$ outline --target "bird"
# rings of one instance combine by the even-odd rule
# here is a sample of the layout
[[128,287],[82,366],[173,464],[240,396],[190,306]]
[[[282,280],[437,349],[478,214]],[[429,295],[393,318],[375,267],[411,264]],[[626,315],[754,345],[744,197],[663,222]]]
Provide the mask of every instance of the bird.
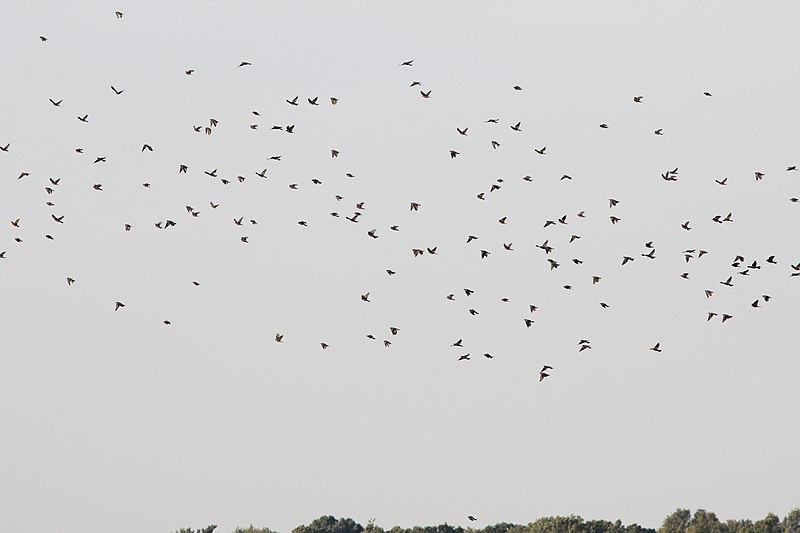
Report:
[[468,515],[468,519],[471,521],[475,521],[477,520],[474,516],[470,515]]
[[49,100],[52,104],[53,105],[57,107],[61,107],[60,106],[63,101],[63,99],[56,101],[52,100],[54,99],[49,99]]
[[75,279],[67,276],[66,281],[69,287],[75,283]]
[[704,92],[703,94],[707,97],[711,97],[713,95],[709,92]]
[[115,304],[115,311],[117,311],[121,308],[125,307],[125,304],[119,301],[116,301]]
[[401,63],[399,66],[407,66],[411,67],[413,63],[414,60],[412,59],[413,60],[408,60]]
[[534,148],[534,150],[537,154],[544,155],[545,155],[546,147],[546,146],[539,149]]
[[144,143],[141,151],[143,152],[146,150],[152,152],[153,150],[152,146],[149,146],[151,145]]
[[280,333],[276,333],[274,338],[276,342],[280,342],[279,343],[283,341],[284,335]]
[[420,91],[421,96],[426,99],[430,98],[431,92],[431,90],[430,90],[426,92],[422,91]]
[[288,99],[285,101],[291,105],[295,106],[299,105],[297,101],[299,97],[300,96],[295,96],[292,100],[288,100]]
[[192,75],[194,73],[194,69],[187,69],[189,70],[185,70],[185,74],[188,75]]
[[246,61],[242,61],[239,65],[239,67],[247,66],[251,66],[252,64],[250,62]]
[[456,128],[459,134],[460,134],[463,136],[467,136],[468,127],[461,129],[460,128]]
[[421,204],[415,202],[411,202],[410,205],[410,210],[413,211],[418,211],[418,210],[421,205]]
[[360,294],[360,299],[365,302],[370,302],[369,297],[369,292],[368,292],[361,295]]
[[87,123],[88,121],[88,114],[83,115],[85,116],[78,116],[77,119],[82,122]]
[[730,287],[733,287],[732,281],[732,277],[728,277],[726,281],[720,281],[720,284]]
[[123,93],[124,91],[124,89],[120,90],[116,89],[112,84],[111,88],[113,92],[117,95],[119,95]]
[[634,102],[637,103],[641,103],[643,98],[643,96],[634,96],[633,99]]
[[459,154],[460,153],[454,150],[450,150],[450,155],[451,159],[452,159],[456,158]]
[[514,125],[510,126],[511,129],[515,131],[520,132],[521,130],[521,122],[518,122]]
[[539,376],[539,382],[541,382],[546,378],[550,376],[551,375],[547,373],[543,370],[544,371],[540,371]]
[[119,11],[116,11],[115,14],[116,18],[119,19],[123,18],[123,13]]
[[659,342],[654,345],[654,346],[650,348],[651,351],[660,352],[662,351],[660,347],[660,342]]
[[710,321],[713,317],[717,316],[717,313],[713,312],[708,312],[707,315],[707,321]]
[[722,317],[722,323],[723,323],[728,320],[732,318],[733,318],[733,316],[728,314],[723,314]]
[[317,99],[318,101],[318,97],[314,97],[312,100],[311,98],[307,99],[307,100],[309,104],[314,106],[318,106]]

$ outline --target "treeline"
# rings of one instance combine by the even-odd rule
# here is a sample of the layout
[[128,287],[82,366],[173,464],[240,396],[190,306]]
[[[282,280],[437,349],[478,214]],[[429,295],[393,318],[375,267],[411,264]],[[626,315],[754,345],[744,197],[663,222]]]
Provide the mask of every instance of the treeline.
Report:
[[[301,525],[292,530],[292,533],[800,533],[800,508],[795,508],[782,519],[772,513],[760,520],[754,522],[748,519],[720,521],[715,513],[701,509],[696,510],[693,515],[689,509],[679,509],[666,517],[658,530],[643,527],[636,524],[625,525],[619,519],[613,522],[605,520],[584,520],[578,516],[541,518],[526,525],[507,523],[500,523],[479,528],[466,528],[444,524],[433,526],[414,526],[410,528],[404,528],[397,526],[387,529],[377,526],[371,519],[365,527],[350,518],[335,518],[331,516],[323,516],[306,525]],[[237,527],[233,533],[278,533],[266,527],[255,527],[251,524],[248,528]],[[215,533],[216,525],[198,529],[184,528],[174,533]]]

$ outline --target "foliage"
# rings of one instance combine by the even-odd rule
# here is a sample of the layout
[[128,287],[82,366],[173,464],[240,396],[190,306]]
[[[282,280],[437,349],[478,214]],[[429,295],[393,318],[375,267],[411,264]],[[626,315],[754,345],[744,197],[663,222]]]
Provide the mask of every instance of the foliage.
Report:
[[[297,526],[291,533],[800,533],[800,508],[793,509],[782,520],[773,513],[768,513],[766,517],[755,522],[747,519],[720,521],[715,513],[699,508],[692,514],[691,510],[679,508],[665,518],[658,531],[635,524],[624,525],[619,519],[613,522],[605,520],[587,520],[575,515],[540,518],[525,525],[501,522],[493,525],[487,525],[481,529],[465,528],[445,523],[433,526],[415,526],[407,528],[395,526],[387,530],[375,524],[375,519],[370,519],[365,527],[350,518],[337,518],[327,515],[314,519],[310,524]],[[278,533],[266,527],[256,528],[252,524],[246,528],[236,528],[233,533]],[[174,533],[212,533],[216,526],[212,525],[204,529],[183,528]]]

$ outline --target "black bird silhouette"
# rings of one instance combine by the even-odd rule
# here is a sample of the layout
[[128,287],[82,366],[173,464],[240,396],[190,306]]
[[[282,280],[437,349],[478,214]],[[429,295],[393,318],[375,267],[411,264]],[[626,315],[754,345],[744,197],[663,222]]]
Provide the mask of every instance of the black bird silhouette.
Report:
[[115,311],[118,311],[120,308],[125,307],[125,304],[119,301],[116,301],[115,304]]
[[54,101],[53,99],[49,99],[49,100],[54,106],[59,107],[63,101],[63,98],[62,100]]
[[660,347],[660,343],[661,342],[657,343],[652,347],[650,349],[651,351],[660,352],[662,351]]
[[120,90],[117,90],[112,84],[111,88],[116,95],[119,95],[123,93],[124,91],[124,89]]

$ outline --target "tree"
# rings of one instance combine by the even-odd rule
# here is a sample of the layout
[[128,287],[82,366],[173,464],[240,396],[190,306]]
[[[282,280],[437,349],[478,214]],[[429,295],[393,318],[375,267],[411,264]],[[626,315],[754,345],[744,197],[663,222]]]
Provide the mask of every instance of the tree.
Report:
[[781,524],[781,528],[783,533],[800,533],[800,508],[795,508],[786,515]]
[[686,533],[722,533],[722,527],[715,513],[707,511],[703,509],[697,509],[694,515],[686,527]]
[[237,527],[233,533],[278,533],[267,527],[259,527],[261,528],[254,527],[252,523],[248,528]]
[[326,515],[316,519],[306,526],[302,525],[294,529],[292,533],[362,533],[365,528],[350,518],[343,518],[337,519],[330,515]]
[[765,518],[754,523],[754,529],[756,533],[781,533],[781,526],[779,518],[774,514],[770,512]]
[[685,533],[691,517],[691,512],[687,509],[681,509],[679,508],[665,519],[658,533]]

